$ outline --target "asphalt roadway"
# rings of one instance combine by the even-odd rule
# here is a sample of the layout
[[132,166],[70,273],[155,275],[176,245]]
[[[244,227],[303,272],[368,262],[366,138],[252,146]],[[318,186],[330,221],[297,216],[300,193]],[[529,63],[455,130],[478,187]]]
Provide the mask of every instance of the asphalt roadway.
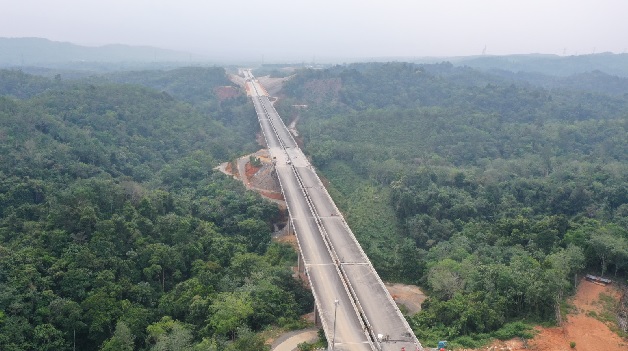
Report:
[[407,351],[424,350],[421,346],[365,254],[314,170],[271,104],[263,89],[249,71],[244,71],[248,86],[269,151],[273,160],[286,202],[308,278],[310,282],[323,328],[333,350],[357,350]]

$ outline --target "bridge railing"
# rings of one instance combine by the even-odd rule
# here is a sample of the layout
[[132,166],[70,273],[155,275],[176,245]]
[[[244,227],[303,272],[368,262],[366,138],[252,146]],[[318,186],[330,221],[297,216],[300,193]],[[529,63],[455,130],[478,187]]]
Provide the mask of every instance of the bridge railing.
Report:
[[[290,208],[290,204],[287,200],[286,203],[290,219],[290,223],[287,225],[291,225],[295,233],[295,235],[299,252],[303,253],[304,252],[298,235],[296,235],[296,227],[294,224],[293,216],[291,215],[292,211]],[[321,301],[316,292],[315,289],[311,289],[314,296],[315,307],[318,311],[322,311]],[[259,105],[262,110],[264,110],[264,114],[268,119],[267,113],[264,107],[263,102],[258,99],[258,103],[254,105],[257,111]],[[304,271],[311,286],[312,286],[312,282],[307,265],[304,264]],[[323,329],[329,331],[329,326],[327,325],[327,321],[323,318],[321,318],[321,322]],[[280,188],[283,194],[285,194],[282,182],[280,177],[278,177]],[[264,131],[262,130],[266,144],[269,145],[268,141],[268,137]],[[259,120],[261,125],[261,118],[262,114],[259,110],[257,114]],[[280,138],[275,134],[275,136],[281,144]],[[252,84],[257,93],[257,89],[255,88],[254,83],[250,83]]]
[[[369,330],[369,333],[372,340],[378,340],[377,335],[367,317],[360,303],[354,288],[346,276],[346,272],[343,267],[339,263],[338,256],[335,250],[327,232],[320,223],[320,217],[307,191],[299,174],[295,169],[295,174],[312,210],[312,213],[315,214],[317,222],[326,241],[328,241],[344,281],[349,289],[355,303],[358,307],[365,323]],[[387,291],[385,285],[375,270],[370,260],[360,245],[341,212],[337,207],[335,203],[321,181],[317,173],[313,172],[316,179],[321,186],[322,190],[334,208],[335,211],[339,216],[344,226],[362,257],[364,257],[377,282],[381,289]],[[422,346],[414,334],[412,329],[392,298],[391,294],[385,293],[388,301],[395,311],[395,312],[404,325],[410,339],[417,345],[419,350],[423,350]],[[281,118],[278,118],[284,128],[287,128]],[[293,142],[296,143],[291,133],[288,133]],[[280,139],[272,122],[277,138]],[[274,111],[274,107],[271,104],[271,107]],[[274,113],[279,115],[275,110]],[[378,348],[382,348],[378,344]]]
[[[315,221],[322,235],[324,241],[329,251],[333,258],[336,269],[347,292],[356,313],[365,328],[365,335],[372,341],[373,345],[378,345],[378,349],[382,350],[379,345],[375,343],[377,336],[372,325],[368,319],[363,307],[360,303],[354,288],[348,279],[344,270],[341,266],[338,254],[334,248],[328,233],[322,224],[320,216],[314,205],[309,193],[306,188],[301,177],[292,163],[291,167],[293,172],[296,177],[311,212],[314,216]],[[283,148],[285,145],[279,136],[273,122],[270,117],[266,108],[263,109],[269,119],[271,125],[276,136]],[[361,255],[365,258],[368,264],[371,265],[368,258],[355,238],[352,232],[350,232],[356,248],[360,250]],[[340,212],[323,186],[322,188],[335,209],[342,219],[344,225],[348,228]],[[280,117],[279,119],[283,128],[287,128]],[[319,176],[314,172],[317,180],[322,185]],[[292,136],[292,134],[288,133],[292,139],[292,141],[296,143]],[[276,111],[273,112],[278,115]],[[270,107],[274,110],[274,107]]]
[[[363,330],[365,334],[370,341],[371,348],[374,349],[373,339],[368,331],[371,329],[370,326],[364,317],[362,306],[359,306],[359,301],[353,293],[349,283],[343,274],[338,264],[338,257],[330,242],[328,234],[322,225],[320,218],[305,187],[301,178],[297,171],[295,166],[292,164],[290,168],[295,176],[311,213],[313,214],[315,222],[321,234],[327,250],[332,258],[337,273],[351,303],[353,309],[360,322],[364,326]],[[271,126],[282,147],[285,147],[285,145],[279,136],[273,122],[268,115]],[[324,327],[327,335],[334,332]],[[265,113],[268,113],[265,108]],[[324,318],[321,319],[323,322]]]
[[[354,311],[360,321],[367,328],[363,328],[365,335],[370,340],[369,345],[374,351],[375,347],[372,337],[367,331],[372,330],[364,323],[362,306],[356,306],[356,301],[359,305],[359,302],[349,286],[347,281],[340,269],[337,255],[330,244],[328,235],[321,223],[320,218],[313,206],[312,201],[304,186],[301,178],[292,164],[290,167],[298,182],[301,190],[305,198],[311,213],[314,214],[315,221],[319,230],[323,233],[322,238],[325,244],[327,250],[330,256],[335,263],[334,266],[346,292],[349,297]],[[285,144],[277,131],[272,120],[268,114],[268,112],[260,98],[258,101],[264,112],[264,114],[268,119],[271,127],[284,152],[285,152]],[[319,311],[323,311],[320,301],[315,289],[312,289],[316,306]],[[320,318],[327,336],[334,331],[330,329],[325,318]],[[306,263],[304,264],[306,274],[312,286],[310,274]],[[298,235],[296,235],[298,245],[300,252],[303,252]],[[290,215],[290,224],[296,232],[292,215]],[[281,190],[285,194],[283,186],[280,177],[278,177]],[[289,213],[291,213],[289,202],[286,201]],[[267,136],[263,132],[265,140],[268,146],[268,141]],[[258,120],[260,115],[258,112]]]
[[323,238],[327,245],[334,259],[334,264],[344,286],[347,291],[356,313],[365,328],[365,333],[375,346],[376,335],[373,335],[372,331],[373,329],[355,292],[355,291],[341,266],[338,255],[334,248],[328,233],[322,224],[319,213],[314,206],[308,191],[304,185],[301,177],[296,170],[294,166],[292,166],[295,175],[300,185],[302,191],[314,216],[316,223],[319,228]]
[[[327,249],[334,261],[334,265],[339,275],[341,281],[349,297],[356,314],[365,327],[364,333],[371,341],[371,348],[382,349],[378,336],[369,320],[353,286],[347,276],[347,272],[341,264],[337,253],[334,248],[329,234],[322,223],[321,218],[300,175],[293,163],[290,166],[297,180],[312,214],[313,214],[317,226],[321,234]],[[355,247],[360,251],[360,255],[364,258],[377,282],[381,289],[386,290],[385,285],[373,267],[370,261],[333,200],[327,191],[317,173],[313,172],[316,180],[339,216]],[[395,311],[398,317],[403,323],[411,342],[417,345],[418,350],[424,350],[407,322],[389,293],[385,293],[390,305]],[[286,152],[286,145],[280,136],[268,111],[260,96],[258,102],[261,105],[275,135],[287,157],[290,159],[290,155]],[[268,103],[284,129],[288,130],[269,100]],[[297,145],[292,134],[288,132],[287,134],[291,139],[293,145]],[[306,265],[306,272],[309,280],[309,273]],[[330,332],[324,325],[327,334]],[[320,310],[320,306],[317,302],[317,306]],[[315,297],[318,303],[318,297]],[[323,325],[325,323],[322,317]],[[257,92],[255,85],[254,88]]]

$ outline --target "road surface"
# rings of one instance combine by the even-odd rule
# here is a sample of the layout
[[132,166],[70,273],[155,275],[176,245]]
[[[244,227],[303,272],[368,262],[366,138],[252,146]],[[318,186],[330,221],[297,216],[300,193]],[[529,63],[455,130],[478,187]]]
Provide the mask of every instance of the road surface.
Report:
[[411,351],[423,349],[399,310],[314,170],[271,104],[263,89],[249,71],[244,71],[247,87],[254,103],[258,118],[282,188],[307,275],[310,281],[316,304],[327,339],[334,350],[356,350]]

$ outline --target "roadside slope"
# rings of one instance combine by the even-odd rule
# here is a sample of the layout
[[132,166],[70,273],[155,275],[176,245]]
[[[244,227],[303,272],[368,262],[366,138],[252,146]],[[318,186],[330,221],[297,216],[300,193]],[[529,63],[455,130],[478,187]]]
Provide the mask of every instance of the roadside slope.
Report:
[[[628,340],[623,339],[615,333],[603,322],[594,317],[604,312],[602,299],[610,297],[618,301],[620,297],[620,291],[615,285],[603,286],[582,279],[579,285],[577,292],[572,301],[575,310],[568,314],[562,327],[545,328],[537,327],[538,334],[525,345],[519,339],[493,343],[491,347],[513,351],[524,351],[528,350],[549,351],[586,350],[623,351],[628,350]],[[570,342],[575,342],[575,348],[571,348]]]

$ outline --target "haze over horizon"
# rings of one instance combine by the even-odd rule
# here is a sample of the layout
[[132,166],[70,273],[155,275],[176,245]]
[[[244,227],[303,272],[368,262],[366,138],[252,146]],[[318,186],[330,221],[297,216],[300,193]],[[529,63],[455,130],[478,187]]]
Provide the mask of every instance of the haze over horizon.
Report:
[[51,3],[31,0],[10,3],[6,0],[0,0],[4,5],[0,17],[0,37],[37,37],[89,46],[116,44],[151,46],[205,55],[216,58],[283,60],[305,60],[333,58],[351,58],[451,56],[526,54],[531,53],[570,55],[606,52],[623,53],[628,47],[628,22],[624,18],[628,10],[628,2],[620,0],[578,1],[557,0],[550,2],[539,0],[517,1],[481,0],[476,1],[450,0],[428,3],[393,0],[385,2],[366,0],[344,0],[340,2],[329,0],[296,2],[285,0],[246,0],[212,3],[190,0],[175,2],[159,0],[140,0],[131,2],[120,0],[96,3],[73,0],[59,0]]

